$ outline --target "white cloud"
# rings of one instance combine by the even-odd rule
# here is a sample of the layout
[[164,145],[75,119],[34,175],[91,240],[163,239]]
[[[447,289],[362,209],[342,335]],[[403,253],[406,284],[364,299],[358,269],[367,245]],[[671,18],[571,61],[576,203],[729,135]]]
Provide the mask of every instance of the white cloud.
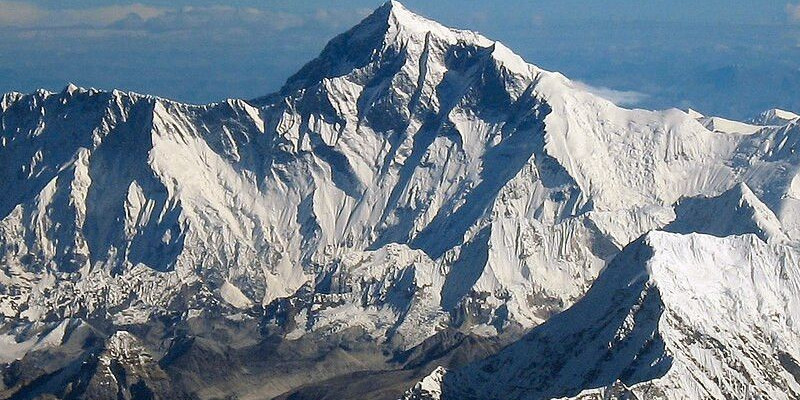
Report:
[[794,4],[788,3],[786,6],[786,11],[788,16],[791,21],[796,22],[800,22],[800,4]]
[[101,7],[82,9],[72,9],[60,11],[55,13],[58,17],[63,19],[67,24],[79,24],[82,22],[86,24],[100,26],[108,25],[132,16],[147,20],[158,17],[168,12],[168,9],[140,4],[136,4],[112,6]]
[[48,8],[39,6],[31,2],[0,0],[0,27],[24,28],[31,31],[43,31],[53,29],[71,29],[82,35],[102,35],[102,31],[137,31],[154,34],[166,32],[185,31],[217,31],[234,30],[259,32],[270,31],[280,31],[308,23],[317,23],[330,24],[343,19],[345,10],[329,11],[320,18],[320,14],[303,16],[253,7],[233,7],[225,5],[171,7],[158,7],[137,3],[126,5],[119,5],[83,8]]
[[55,9],[43,8],[35,4],[19,1],[0,1],[0,26],[6,26],[28,28],[59,28],[79,26],[103,27],[124,19],[132,17],[148,20],[165,14],[168,9],[150,6],[137,3],[126,5],[120,5],[86,8]]
[[160,32],[200,30],[207,31],[234,29],[261,31],[265,30],[280,31],[304,24],[303,18],[289,13],[275,12],[250,7],[244,8],[225,6],[188,6],[177,9],[168,10],[149,19],[141,18],[127,18],[118,21],[108,28],[128,30],[141,30],[156,33]]
[[[30,0],[0,0],[0,29],[6,38],[22,40],[46,41],[76,39],[89,39],[93,40],[135,38],[139,40],[175,40],[187,43],[233,43],[239,45],[248,41],[259,40],[276,35],[292,34],[291,29],[304,28],[332,35],[360,21],[370,10],[358,8],[338,7],[334,4],[316,9],[297,13],[277,11],[264,7],[237,7],[226,5],[220,1],[219,5],[183,6],[152,6],[139,3],[124,5],[77,8],[55,3],[51,6],[42,6]],[[295,46],[309,45],[309,41],[314,35],[298,35]]]
[[350,9],[344,8],[331,7],[327,8],[316,8],[311,18],[316,23],[321,23],[335,28],[339,28],[351,26],[371,13],[373,10],[366,8]]
[[634,106],[647,99],[650,95],[635,91],[622,91],[600,86],[594,86],[578,81],[573,81],[574,85],[578,88],[610,101],[619,106]]
[[35,5],[21,2],[9,1],[0,1],[0,26],[24,26],[34,23],[39,20],[44,16],[45,12]]

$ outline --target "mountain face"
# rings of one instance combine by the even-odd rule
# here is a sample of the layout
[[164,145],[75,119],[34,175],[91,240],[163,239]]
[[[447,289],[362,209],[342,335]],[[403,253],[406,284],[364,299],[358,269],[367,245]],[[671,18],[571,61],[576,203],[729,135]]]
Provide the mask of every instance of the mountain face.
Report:
[[503,45],[472,32],[446,28],[390,1],[328,45],[277,93],[249,101],[231,100],[199,107],[132,93],[66,87],[62,92],[8,93],[0,99],[0,341],[0,363],[6,363],[0,397],[163,397],[324,398],[333,394],[368,398],[448,398],[550,398],[614,394],[620,398],[667,398],[796,397],[800,355],[794,317],[798,295],[796,246],[800,233],[800,127],[796,119],[774,122],[775,111],[751,125],[680,111],[627,110],[586,92],[565,77],[528,64]]
[[[489,358],[452,372],[439,370],[434,372],[439,384],[429,383],[428,398],[489,399],[511,398],[530,399],[554,398],[603,399],[749,398],[794,399],[800,396],[798,361],[796,293],[800,279],[797,268],[800,253],[789,247],[768,245],[754,235],[734,236],[719,238],[701,234],[684,235],[652,231],[626,247],[600,275],[584,298],[567,310],[534,329],[517,342]],[[411,391],[408,398],[427,398]]]

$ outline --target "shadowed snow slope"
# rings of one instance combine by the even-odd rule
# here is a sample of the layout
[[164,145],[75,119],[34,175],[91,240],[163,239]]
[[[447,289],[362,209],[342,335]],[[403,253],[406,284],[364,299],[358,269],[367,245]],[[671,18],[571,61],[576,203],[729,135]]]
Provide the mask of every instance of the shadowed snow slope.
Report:
[[800,233],[799,124],[757,127],[746,132],[710,130],[684,111],[627,110],[586,92],[562,75],[533,67],[500,43],[473,32],[451,29],[412,13],[397,2],[388,2],[353,28],[334,39],[277,93],[251,101],[230,100],[208,105],[188,105],[140,94],[69,87],[60,92],[10,93],[0,98],[0,311],[8,332],[20,332],[27,326],[50,329],[66,318],[103,321],[109,328],[146,325],[154,321],[187,322],[209,310],[236,321],[253,321],[291,341],[313,333],[322,337],[358,330],[403,352],[446,328],[481,336],[514,335],[541,324],[581,299],[602,269],[628,244],[654,229],[727,235],[753,233],[772,243],[794,244]]
[[713,198],[700,197],[683,199],[675,208],[676,219],[663,229],[667,231],[681,233],[687,233],[696,232],[709,234],[720,237],[753,233],[764,241],[784,243],[789,240],[782,231],[781,223],[770,209],[761,202],[745,184],[741,183],[722,194]]

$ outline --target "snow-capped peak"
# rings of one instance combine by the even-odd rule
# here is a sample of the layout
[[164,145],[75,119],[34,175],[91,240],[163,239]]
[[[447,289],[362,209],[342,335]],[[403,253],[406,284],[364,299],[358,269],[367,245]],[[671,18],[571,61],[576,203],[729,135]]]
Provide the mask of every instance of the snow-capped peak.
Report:
[[391,29],[388,30],[404,31],[409,34],[418,35],[425,35],[430,34],[455,41],[459,40],[469,42],[486,47],[491,46],[494,41],[490,40],[483,36],[473,31],[456,29],[445,26],[435,21],[419,15],[411,11],[399,2],[394,0],[386,2],[382,7],[378,9],[367,19],[376,18],[380,20],[386,19]]
[[82,90],[81,88],[74,84],[75,83],[70,82],[64,89],[63,91],[64,93],[73,94]]
[[[372,13],[351,29],[331,40],[318,57],[307,64],[297,73],[288,79],[280,93],[285,95],[299,89],[307,88],[316,84],[327,78],[334,78],[360,71],[371,74],[389,69],[403,63],[402,60],[420,60],[429,59],[428,66],[431,71],[442,68],[444,61],[444,54],[440,57],[432,57],[427,53],[435,53],[451,47],[456,46],[463,49],[460,53],[446,55],[450,57],[471,56],[473,52],[483,50],[492,59],[519,74],[528,74],[532,67],[502,44],[473,31],[450,28],[412,12],[400,3],[395,1],[389,1]],[[254,102],[262,104],[272,97],[268,96]],[[360,79],[367,79],[360,73]]]
[[767,126],[772,125],[785,125],[793,121],[800,119],[800,115],[793,112],[776,108],[772,108],[763,112],[751,120],[754,124]]
[[393,0],[386,3],[384,7],[388,7],[390,25],[398,30],[402,30],[409,34],[416,35],[433,35],[445,39],[452,44],[463,43],[483,47],[490,47],[494,56],[502,62],[515,64],[521,70],[528,67],[524,60],[510,49],[498,41],[489,39],[475,31],[450,28],[412,12],[399,2]]

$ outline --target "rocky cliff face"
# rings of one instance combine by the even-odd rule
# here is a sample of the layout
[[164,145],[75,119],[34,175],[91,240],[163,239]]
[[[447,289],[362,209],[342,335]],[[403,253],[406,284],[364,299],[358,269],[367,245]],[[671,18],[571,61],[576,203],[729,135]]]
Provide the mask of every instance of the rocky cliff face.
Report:
[[[413,352],[450,330],[485,338],[512,338],[549,320],[581,299],[600,272],[641,236],[658,228],[677,233],[675,241],[694,232],[722,236],[754,234],[774,246],[791,248],[800,234],[797,138],[800,128],[795,119],[742,132],[707,128],[700,117],[679,111],[626,110],[582,90],[563,76],[531,66],[500,43],[475,33],[446,28],[390,1],[349,31],[333,39],[317,57],[288,80],[282,91],[253,101],[231,100],[197,107],[139,94],[68,87],[59,93],[5,94],[0,102],[0,312],[8,350],[0,353],[2,363],[22,359],[66,320],[86,321],[105,337],[122,328],[142,336],[168,360],[184,360],[198,348],[216,354],[218,347],[186,337],[203,333],[213,341],[241,340],[245,349],[264,337],[321,342],[357,337],[386,346],[377,353]],[[585,389],[624,376],[606,372],[573,387]],[[354,363],[332,356],[345,371],[377,368],[374,362]],[[208,320],[226,320],[225,335],[211,329]],[[60,339],[42,346],[53,350],[64,344]],[[790,285],[784,295],[798,295]]]

